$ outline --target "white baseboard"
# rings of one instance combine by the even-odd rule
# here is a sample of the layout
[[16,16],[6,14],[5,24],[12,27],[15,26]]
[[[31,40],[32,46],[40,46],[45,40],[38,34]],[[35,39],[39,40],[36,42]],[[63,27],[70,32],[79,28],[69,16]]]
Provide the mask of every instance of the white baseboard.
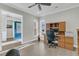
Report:
[[20,42],[22,41],[20,40],[15,40],[13,41],[2,43],[2,47],[3,46],[15,43]]
[[31,42],[36,40],[38,39],[34,39],[24,42],[23,43],[23,44]]
[[27,47],[35,44],[36,43],[31,43],[33,44],[29,44],[19,47],[21,48],[17,47],[18,50],[20,50]]

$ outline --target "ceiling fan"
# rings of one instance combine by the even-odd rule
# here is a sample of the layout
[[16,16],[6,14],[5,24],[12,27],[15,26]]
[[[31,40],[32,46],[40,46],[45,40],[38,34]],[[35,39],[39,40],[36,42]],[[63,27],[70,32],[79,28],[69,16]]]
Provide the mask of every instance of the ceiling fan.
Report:
[[33,7],[37,5],[40,11],[41,9],[42,11],[41,5],[46,6],[51,6],[51,3],[36,3],[27,7],[29,8]]

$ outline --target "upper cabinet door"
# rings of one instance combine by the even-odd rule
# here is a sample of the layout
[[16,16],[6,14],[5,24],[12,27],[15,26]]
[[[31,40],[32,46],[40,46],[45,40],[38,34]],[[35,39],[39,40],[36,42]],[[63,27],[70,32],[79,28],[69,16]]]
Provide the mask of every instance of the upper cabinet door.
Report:
[[59,31],[65,31],[65,22],[60,22],[59,25]]

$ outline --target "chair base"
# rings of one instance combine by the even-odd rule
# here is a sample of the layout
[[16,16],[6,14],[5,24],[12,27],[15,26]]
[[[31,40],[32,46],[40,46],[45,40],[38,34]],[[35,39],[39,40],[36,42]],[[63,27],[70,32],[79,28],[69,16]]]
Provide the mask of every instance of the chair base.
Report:
[[54,44],[49,44],[49,49],[51,46],[56,48],[58,45],[57,43],[52,43]]

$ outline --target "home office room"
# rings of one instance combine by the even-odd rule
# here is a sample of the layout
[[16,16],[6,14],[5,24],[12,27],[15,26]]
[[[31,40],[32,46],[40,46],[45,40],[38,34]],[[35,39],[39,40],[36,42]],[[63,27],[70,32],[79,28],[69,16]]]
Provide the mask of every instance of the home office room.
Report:
[[[0,20],[1,18],[0,23],[1,21],[0,26],[1,35],[0,40],[1,38],[0,43],[0,56],[78,56],[79,54],[79,19],[78,21],[79,17],[79,3],[1,3],[0,6]],[[25,7],[26,5],[26,9]]]

